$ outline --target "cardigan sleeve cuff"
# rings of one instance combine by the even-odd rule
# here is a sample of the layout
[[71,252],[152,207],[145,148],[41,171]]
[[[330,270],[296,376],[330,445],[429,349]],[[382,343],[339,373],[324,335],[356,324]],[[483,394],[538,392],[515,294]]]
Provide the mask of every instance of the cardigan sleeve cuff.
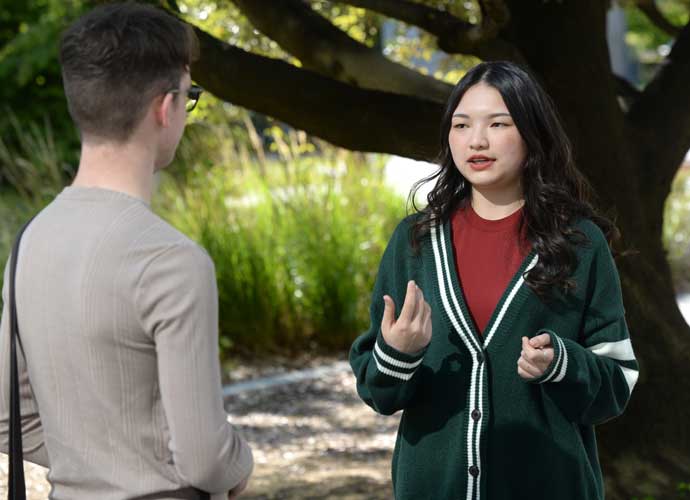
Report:
[[568,365],[568,352],[564,342],[551,330],[541,329],[538,334],[548,333],[551,339],[551,344],[554,350],[554,357],[550,364],[541,376],[534,379],[530,380],[531,383],[540,384],[548,382],[560,382],[564,377],[566,373]]
[[379,330],[373,352],[373,356],[377,370],[384,375],[405,381],[410,380],[423,361],[423,357],[426,351],[426,347],[418,352],[411,354],[401,352],[386,343],[381,332]]

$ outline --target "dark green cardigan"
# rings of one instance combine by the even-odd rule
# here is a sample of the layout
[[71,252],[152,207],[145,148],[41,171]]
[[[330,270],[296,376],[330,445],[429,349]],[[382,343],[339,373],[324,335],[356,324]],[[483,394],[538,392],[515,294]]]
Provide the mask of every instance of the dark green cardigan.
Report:
[[[377,412],[388,415],[403,409],[391,469],[396,500],[445,499],[490,500],[524,499],[575,500],[604,499],[603,484],[593,426],[621,414],[639,374],[624,317],[619,276],[604,236],[595,224],[584,219],[577,224],[590,241],[576,248],[579,261],[574,275],[577,285],[575,292],[543,304],[524,282],[523,274],[536,264],[537,257],[533,251],[522,264],[500,300],[483,335],[478,334],[468,312],[455,268],[449,223],[433,229],[416,256],[409,245],[412,215],[399,224],[382,258],[372,299],[370,329],[355,340],[349,355],[360,397]],[[417,281],[432,309],[432,341],[424,351],[410,356],[387,346],[380,332],[384,293],[393,297],[399,314],[409,279]],[[540,379],[527,382],[516,373],[522,336],[530,337],[549,331],[555,351],[554,361]]]

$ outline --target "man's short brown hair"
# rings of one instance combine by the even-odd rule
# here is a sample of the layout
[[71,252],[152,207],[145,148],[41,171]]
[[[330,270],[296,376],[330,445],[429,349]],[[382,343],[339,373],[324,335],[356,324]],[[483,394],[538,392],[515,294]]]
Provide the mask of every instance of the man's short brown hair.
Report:
[[143,118],[153,97],[178,87],[182,75],[198,54],[198,41],[192,28],[161,9],[131,2],[99,6],[78,19],[63,33],[60,49],[60,58],[64,87],[70,113],[82,136],[123,142],[127,140]]

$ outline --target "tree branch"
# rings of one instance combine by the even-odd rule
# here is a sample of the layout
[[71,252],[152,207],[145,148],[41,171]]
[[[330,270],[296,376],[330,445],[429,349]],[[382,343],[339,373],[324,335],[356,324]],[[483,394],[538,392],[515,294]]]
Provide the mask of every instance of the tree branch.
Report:
[[482,25],[484,28],[484,35],[488,38],[495,38],[498,34],[499,30],[505,27],[508,23],[510,19],[510,11],[504,0],[479,0],[479,3],[482,14]]
[[369,10],[423,29],[438,38],[439,48],[448,54],[461,53],[476,56],[484,60],[494,60],[503,59],[524,62],[523,58],[516,47],[498,36],[500,29],[507,25],[510,17],[508,8],[502,0],[491,0],[480,2],[483,15],[482,23],[477,25],[466,22],[447,12],[407,0],[338,0],[344,3]]
[[390,153],[417,159],[433,159],[438,151],[438,133],[443,107],[440,103],[413,97],[358,88],[291,65],[282,61],[256,55],[227,44],[195,27],[200,43],[202,57],[192,67],[193,78],[210,92],[221,99],[269,115],[339,146],[355,150]]
[[299,59],[306,68],[324,75],[359,87],[414,96],[421,96],[444,103],[452,89],[450,85],[389,60],[380,52],[354,40],[323,17],[312,10],[309,5],[301,0],[282,0],[278,2],[271,0],[233,0],[254,26],[279,44],[285,50]]
[[690,77],[690,21],[681,31],[664,63],[628,113],[629,124],[638,137],[645,140],[636,141],[644,158],[643,164],[654,165],[655,169],[649,169],[649,175],[654,177],[646,180],[662,189],[667,189],[690,144],[690,93],[687,88]]
[[470,24],[447,12],[408,0],[341,0],[340,3],[345,3],[350,5],[367,9],[421,28],[435,35],[456,31],[467,31],[473,29],[475,25]]
[[657,27],[671,36],[675,37],[680,33],[681,28],[672,24],[660,11],[657,6],[655,0],[636,0],[636,5],[640,11],[644,13],[647,18]]

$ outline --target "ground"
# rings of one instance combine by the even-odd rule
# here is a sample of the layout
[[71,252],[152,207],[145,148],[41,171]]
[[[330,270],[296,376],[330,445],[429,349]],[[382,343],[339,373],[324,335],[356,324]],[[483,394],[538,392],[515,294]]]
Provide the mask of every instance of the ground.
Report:
[[[248,440],[254,451],[255,468],[248,492],[241,498],[249,500],[306,500],[310,499],[375,500],[391,499],[390,464],[399,416],[385,417],[376,414],[359,400],[356,394],[354,379],[349,371],[339,371],[317,379],[252,391],[229,397],[226,401],[231,421]],[[28,464],[25,468],[30,500],[47,498],[48,485],[45,479],[45,469]],[[3,454],[0,467],[0,498],[6,498],[7,460]],[[234,370],[242,379],[258,372],[263,376],[267,370],[260,368],[256,370]]]

